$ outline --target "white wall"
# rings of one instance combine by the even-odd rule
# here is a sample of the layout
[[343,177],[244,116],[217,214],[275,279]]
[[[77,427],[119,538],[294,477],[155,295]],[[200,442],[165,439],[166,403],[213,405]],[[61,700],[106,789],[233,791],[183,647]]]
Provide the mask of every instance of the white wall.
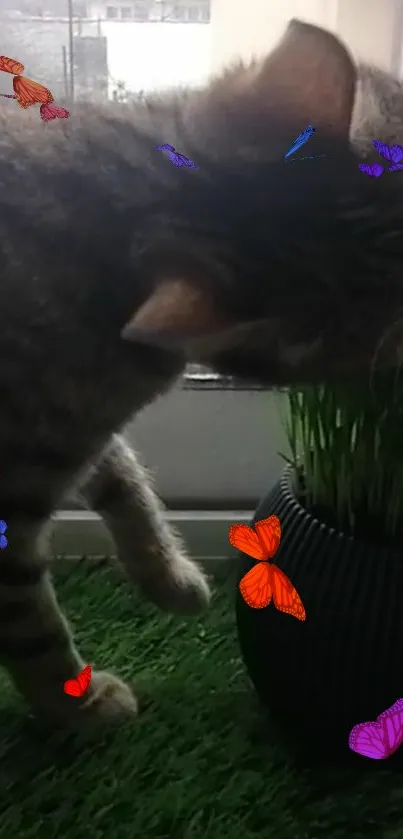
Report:
[[291,18],[296,17],[326,26],[332,25],[334,0],[281,0],[247,0],[247,2],[239,2],[232,0],[212,0],[211,24],[212,28],[212,67],[215,72],[235,57],[242,57],[245,61],[255,55],[270,51],[280,37],[287,23]]
[[[100,27],[102,35],[106,36],[108,41],[108,64],[111,77],[116,81],[124,81],[128,88],[133,91],[163,89],[179,86],[202,84],[209,75],[211,59],[211,24],[194,24],[144,23],[113,21],[105,21],[105,13],[106,3],[95,3],[90,6],[91,18],[95,21],[99,16],[101,20]],[[82,24],[82,35],[95,34],[98,24]]]
[[248,0],[242,3],[235,0],[212,0],[212,66],[215,71],[237,56],[247,59],[254,54],[260,54],[270,50],[279,38],[289,19],[294,17],[326,27],[340,35],[346,42],[356,57],[374,62],[389,70],[393,69],[397,44],[401,39],[400,17],[402,0],[281,0]]
[[142,90],[162,89],[180,85],[201,85],[208,75],[210,67],[210,43],[211,29],[209,24],[170,24],[103,22],[101,26],[102,34],[108,38],[108,62],[110,75],[118,80],[123,79],[131,90]]

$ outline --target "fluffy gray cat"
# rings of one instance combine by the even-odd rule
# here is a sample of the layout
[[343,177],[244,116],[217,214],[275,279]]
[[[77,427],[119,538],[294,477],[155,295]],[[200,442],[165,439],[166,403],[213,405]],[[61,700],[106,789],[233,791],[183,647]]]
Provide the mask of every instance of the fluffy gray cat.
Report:
[[[402,302],[403,211],[400,173],[371,180],[357,170],[358,155],[369,154],[372,138],[397,141],[403,101],[398,83],[370,67],[357,70],[342,43],[325,31],[293,21],[278,47],[263,61],[231,69],[199,91],[156,97],[135,106],[75,107],[68,122],[41,124],[37,112],[24,113],[9,103],[1,110],[0,157],[0,394],[0,514],[8,523],[9,546],[0,557],[0,652],[2,660],[35,712],[55,722],[74,724],[136,714],[137,702],[129,687],[111,674],[94,671],[89,691],[77,701],[63,694],[63,681],[77,675],[83,665],[57,601],[46,566],[37,546],[51,515],[66,492],[74,488],[104,517],[115,539],[120,560],[129,579],[162,609],[193,613],[209,603],[209,585],[166,522],[145,474],[119,432],[135,413],[174,382],[188,360],[206,362],[219,371],[274,386],[355,374],[366,374],[382,341],[382,363],[394,364],[400,361],[400,340],[383,341],[391,325],[399,321]],[[308,121],[316,126],[315,144],[326,157],[287,165],[282,156]],[[156,146],[167,142],[196,162],[199,170],[177,169]],[[388,112],[388,90],[396,99]]]

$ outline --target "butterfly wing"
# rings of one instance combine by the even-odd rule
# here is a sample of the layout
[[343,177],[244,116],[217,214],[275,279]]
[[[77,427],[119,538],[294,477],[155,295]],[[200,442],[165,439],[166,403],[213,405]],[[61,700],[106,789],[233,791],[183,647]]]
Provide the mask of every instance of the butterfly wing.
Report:
[[301,621],[305,621],[306,617],[305,609],[298,593],[285,573],[274,564],[270,566],[272,574],[272,580],[271,584],[273,593],[273,600],[274,604],[279,611],[289,614]]
[[403,164],[397,163],[398,164],[394,164],[388,168],[388,171],[392,172],[393,171],[402,170],[403,168]]
[[349,737],[349,746],[351,750],[363,756],[374,759],[385,759],[388,755],[388,751],[387,744],[385,740],[385,733],[382,725],[377,722],[367,722],[358,724],[351,730]]
[[32,105],[41,103],[48,104],[52,102],[54,98],[49,89],[38,83],[25,77],[19,76],[15,76],[13,79],[13,86],[18,102],[22,108],[27,108]]
[[182,167],[184,166],[184,162],[180,159],[180,155],[177,152],[173,152],[169,154],[169,158],[173,164],[174,165],[178,167]]
[[155,147],[157,150],[161,150],[174,152],[175,150],[175,149],[172,145],[168,144],[162,144]]
[[383,170],[383,165],[376,163],[372,164],[364,164],[360,163],[362,164],[358,164],[358,168],[363,172],[369,176],[378,177],[382,174]]
[[238,523],[231,526],[228,533],[228,538],[231,545],[249,556],[262,561],[267,559],[267,554],[256,533],[253,528],[245,524]]
[[65,681],[64,686],[64,692],[68,695],[72,696],[77,697],[81,696],[81,689],[77,680],[78,679],[73,679]]
[[315,129],[312,125],[308,125],[295,140],[292,146],[284,156],[284,158],[288,158],[292,154],[308,141],[315,131]]
[[88,688],[91,680],[91,673],[92,669],[91,665],[86,665],[77,677],[77,681],[81,691],[80,695],[84,694]]
[[373,144],[374,147],[383,158],[389,162],[394,163],[398,163],[403,157],[403,147],[396,144],[392,146],[381,142],[374,139]]
[[8,72],[14,75],[21,75],[24,71],[24,65],[17,61],[11,58],[4,56],[0,56],[0,71]]
[[253,525],[256,531],[260,542],[264,547],[265,551],[265,558],[270,558],[274,556],[280,543],[281,537],[281,527],[280,522],[277,516],[273,515],[263,520],[258,521]]
[[382,157],[388,161],[392,161],[391,153],[391,149],[387,143],[383,143],[375,139],[372,142],[374,147]]
[[183,164],[190,168],[194,168],[196,169],[198,168],[195,163],[184,155],[180,153],[176,153],[178,158],[180,158],[183,162]]
[[239,584],[240,591],[245,601],[251,608],[260,609],[265,608],[270,602],[272,597],[271,578],[271,566],[267,563],[263,562],[255,565],[242,579]]
[[403,147],[397,144],[390,147],[391,159],[395,164],[402,160],[403,156]]
[[49,121],[53,120],[57,118],[64,119],[69,117],[70,115],[69,111],[63,107],[52,104],[42,104],[40,107],[40,116],[43,121]]
[[403,743],[403,699],[399,699],[388,709],[380,714],[376,722],[382,725],[387,744],[388,752],[388,756],[394,753]]
[[403,744],[403,699],[399,699],[388,709],[380,714],[375,722],[362,723],[355,726],[350,733],[349,738],[349,747],[355,752],[367,757],[374,759],[385,759],[395,752]]

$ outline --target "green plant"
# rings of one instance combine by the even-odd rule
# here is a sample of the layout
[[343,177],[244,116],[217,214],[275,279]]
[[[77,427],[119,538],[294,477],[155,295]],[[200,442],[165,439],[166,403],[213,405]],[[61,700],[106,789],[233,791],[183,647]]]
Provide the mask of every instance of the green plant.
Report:
[[357,536],[373,539],[403,547],[403,378],[396,375],[384,376],[375,385],[333,386],[312,387],[289,391],[285,426],[291,457],[283,456],[294,467],[297,482],[296,491],[301,503],[333,526]]

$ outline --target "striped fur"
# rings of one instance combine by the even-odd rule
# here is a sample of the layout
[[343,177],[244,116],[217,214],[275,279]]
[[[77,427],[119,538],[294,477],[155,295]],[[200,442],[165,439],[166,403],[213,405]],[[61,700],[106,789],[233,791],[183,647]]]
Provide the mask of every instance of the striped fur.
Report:
[[[373,93],[370,118],[366,118],[359,84],[352,126],[355,70],[343,47],[326,32],[294,23],[286,39],[266,62],[234,68],[201,91],[153,98],[134,107],[77,105],[68,121],[44,126],[35,113],[3,107],[0,111],[0,517],[8,522],[8,548],[0,555],[0,658],[36,713],[56,722],[96,721],[136,712],[137,702],[130,689],[111,674],[94,671],[89,692],[77,702],[63,694],[62,683],[78,674],[83,664],[57,602],[42,548],[51,514],[68,490],[77,490],[89,505],[103,515],[115,539],[125,575],[161,608],[192,613],[209,603],[208,583],[167,524],[145,473],[119,433],[134,414],[175,382],[187,359],[210,361],[217,369],[274,386],[368,370],[378,337],[403,303],[400,278],[403,244],[398,177],[371,184],[358,173],[354,144],[369,143],[366,133],[376,125],[378,139],[388,139],[388,119],[377,95],[377,71],[359,71]],[[281,157],[292,139],[316,113],[323,124],[322,140],[328,157],[287,167]],[[178,341],[167,349],[136,334],[136,323],[153,329],[178,324],[205,340],[203,348]],[[168,141],[200,166],[196,172],[174,168],[154,146]],[[227,346],[215,348],[209,332],[229,326],[235,330]],[[173,292],[155,295],[163,280]],[[395,230],[394,247],[389,248],[389,229]],[[403,113],[400,100],[392,112]],[[381,268],[386,264],[387,290]],[[352,127],[352,149],[347,134]]]

